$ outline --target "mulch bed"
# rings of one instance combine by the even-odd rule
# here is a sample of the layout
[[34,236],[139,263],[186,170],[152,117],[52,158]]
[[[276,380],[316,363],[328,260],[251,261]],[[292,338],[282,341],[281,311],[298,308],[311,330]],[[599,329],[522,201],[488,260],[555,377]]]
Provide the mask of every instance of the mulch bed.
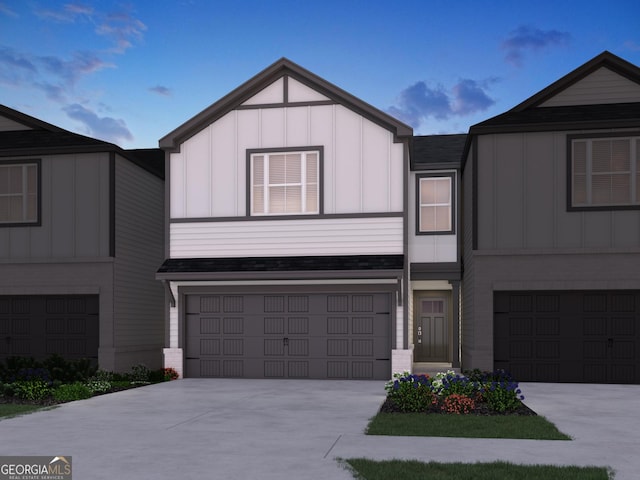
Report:
[[[521,402],[519,407],[514,410],[506,412],[498,412],[491,410],[486,402],[477,402],[475,404],[475,409],[467,415],[492,416],[503,416],[507,415],[526,416],[535,416],[538,414]],[[403,413],[397,406],[393,400],[387,398],[380,409],[380,413]],[[432,405],[423,413],[430,414],[449,414],[442,411],[438,405]]]

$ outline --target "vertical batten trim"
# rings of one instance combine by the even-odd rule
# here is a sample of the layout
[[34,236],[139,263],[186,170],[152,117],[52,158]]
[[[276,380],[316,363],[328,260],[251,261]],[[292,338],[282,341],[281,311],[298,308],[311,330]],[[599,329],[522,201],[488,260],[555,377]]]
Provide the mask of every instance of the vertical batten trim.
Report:
[[[109,257],[116,257],[116,181],[115,177],[116,173],[115,160],[115,152],[109,152]],[[75,217],[74,222],[75,224]]]
[[360,142],[359,161],[360,171],[359,169],[360,187],[360,212],[366,211],[365,207],[364,194],[365,187],[364,180],[364,147],[364,131],[363,118],[361,115],[359,118],[359,134]]
[[521,222],[522,220],[521,229],[521,240],[520,244],[524,248],[528,248],[527,235],[528,216],[527,211],[527,183],[528,174],[525,167],[528,165],[527,158],[527,136],[521,133],[521,148],[522,152],[521,167],[521,191],[522,199]]
[[209,182],[208,183],[208,201],[209,215],[214,217],[213,192],[213,176],[214,170],[213,166],[215,162],[214,155],[214,142],[213,127],[209,125],[208,130],[208,149],[209,147],[208,157],[209,161],[207,165]]

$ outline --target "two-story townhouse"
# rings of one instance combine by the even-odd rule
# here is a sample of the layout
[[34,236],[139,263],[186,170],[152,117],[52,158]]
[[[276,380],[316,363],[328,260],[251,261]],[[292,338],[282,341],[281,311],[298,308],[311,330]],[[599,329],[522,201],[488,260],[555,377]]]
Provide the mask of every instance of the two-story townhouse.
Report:
[[408,288],[407,187],[412,129],[287,59],[281,59],[161,139],[160,147],[166,151],[167,205],[166,260],[156,275],[167,287],[167,346],[164,350],[165,363],[188,377],[307,378],[390,378],[392,371],[411,370],[412,362],[407,318]]
[[55,353],[67,358],[93,358],[106,370],[125,371],[135,364],[144,363],[152,369],[162,366],[164,289],[155,279],[155,272],[164,259],[163,237],[164,203],[164,155],[160,149],[124,150],[112,144],[72,133],[4,106],[0,106],[0,359],[12,356],[30,356],[41,359]]
[[419,372],[431,372],[448,368],[460,368],[460,304],[462,269],[461,264],[461,216],[459,210],[461,194],[460,169],[466,134],[417,136],[413,138],[410,159],[410,178],[407,186],[408,206],[408,245],[410,290],[408,322],[411,335],[410,344],[413,348],[413,370]]
[[640,383],[640,68],[606,51],[507,112],[470,128],[463,169],[464,187],[464,249],[462,361],[465,368],[508,368],[520,381]]

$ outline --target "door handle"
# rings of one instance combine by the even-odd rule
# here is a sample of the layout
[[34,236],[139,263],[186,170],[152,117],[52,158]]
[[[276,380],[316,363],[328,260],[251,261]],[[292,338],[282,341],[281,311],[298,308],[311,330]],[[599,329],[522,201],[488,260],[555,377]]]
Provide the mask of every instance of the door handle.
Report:
[[283,339],[283,346],[287,347],[289,344],[289,339],[290,338],[286,337],[284,338]]
[[607,342],[608,348],[613,348],[614,339],[612,338],[608,338]]

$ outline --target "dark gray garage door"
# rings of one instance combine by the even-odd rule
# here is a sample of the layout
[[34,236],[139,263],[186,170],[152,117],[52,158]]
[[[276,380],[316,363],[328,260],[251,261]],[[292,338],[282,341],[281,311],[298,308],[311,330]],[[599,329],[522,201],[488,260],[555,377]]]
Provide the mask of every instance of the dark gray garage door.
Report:
[[98,306],[98,295],[90,296],[0,296],[0,359],[12,356],[31,356],[37,359],[42,359],[54,353],[69,359],[80,358],[98,359]]
[[640,384],[640,291],[565,291],[561,292],[495,292],[494,297],[494,367],[509,370],[520,381],[607,383]]
[[390,379],[391,331],[390,295],[374,293],[329,294],[325,293],[297,294],[280,294],[210,295],[187,295],[186,300],[186,376],[195,377],[292,378]]

